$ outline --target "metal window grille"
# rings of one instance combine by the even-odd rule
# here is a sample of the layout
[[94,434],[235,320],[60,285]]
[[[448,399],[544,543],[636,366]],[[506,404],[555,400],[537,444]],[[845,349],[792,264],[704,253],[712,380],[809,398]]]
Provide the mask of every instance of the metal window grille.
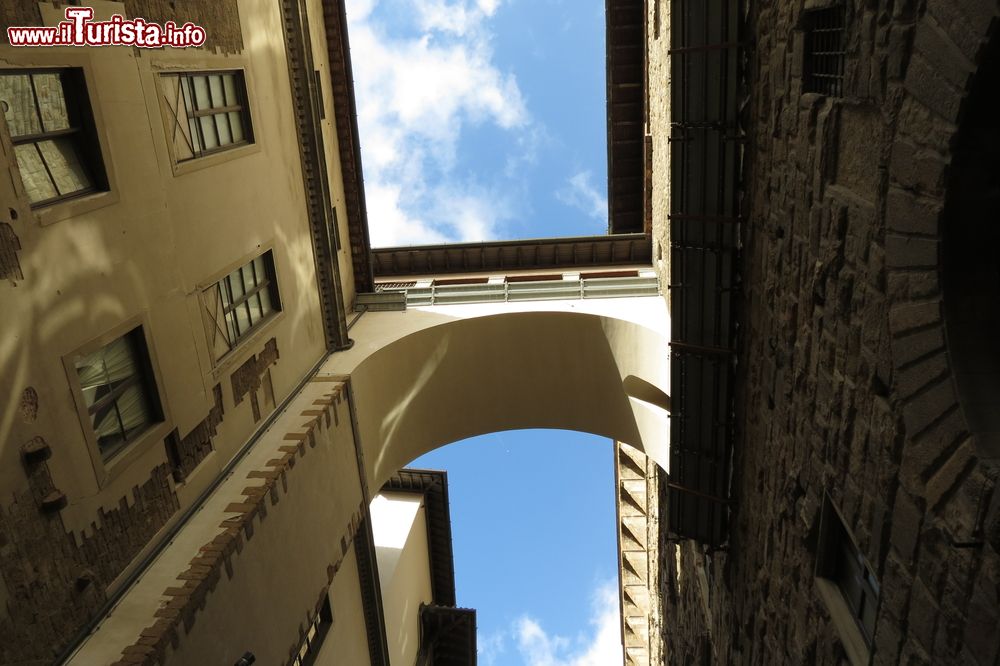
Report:
[[807,11],[805,15],[804,74],[804,91],[818,93],[839,98],[843,93],[843,81],[846,52],[846,9],[842,4],[822,9]]
[[0,70],[0,102],[6,121],[24,187],[33,208],[108,188],[82,69],[70,69]]
[[212,343],[217,360],[232,349],[244,338],[265,321],[282,309],[276,283],[272,252],[268,251],[233,271],[208,290],[208,313],[212,321]]
[[239,69],[233,71],[163,74],[167,103],[173,116],[170,131],[175,153],[175,159],[179,162],[252,143],[253,139],[244,75]]

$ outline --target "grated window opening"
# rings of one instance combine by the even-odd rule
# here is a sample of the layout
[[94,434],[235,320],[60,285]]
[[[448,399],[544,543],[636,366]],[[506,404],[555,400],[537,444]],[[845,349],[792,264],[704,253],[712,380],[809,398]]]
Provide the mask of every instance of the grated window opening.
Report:
[[834,97],[842,97],[846,52],[846,9],[842,4],[822,9],[807,11],[805,16],[804,83],[804,92],[812,92]]

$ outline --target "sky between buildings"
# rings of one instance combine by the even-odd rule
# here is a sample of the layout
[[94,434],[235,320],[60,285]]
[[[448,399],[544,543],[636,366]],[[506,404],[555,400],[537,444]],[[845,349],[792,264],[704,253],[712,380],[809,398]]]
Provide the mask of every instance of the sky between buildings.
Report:
[[[604,15],[604,0],[347,0],[371,239],[374,247],[450,242],[602,234],[607,228]],[[617,563],[612,445],[607,439],[560,431],[522,431],[493,434],[444,447],[414,462],[414,466],[448,469],[459,605],[478,608],[479,662],[484,666],[610,666],[621,663],[617,592]]]

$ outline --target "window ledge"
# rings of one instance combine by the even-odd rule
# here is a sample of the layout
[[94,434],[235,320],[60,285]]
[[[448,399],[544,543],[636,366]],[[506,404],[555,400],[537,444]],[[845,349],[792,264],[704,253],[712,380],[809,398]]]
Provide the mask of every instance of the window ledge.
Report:
[[176,177],[180,176],[254,154],[261,150],[260,143],[256,141],[230,149],[222,150],[204,156],[173,163],[173,175]]
[[133,464],[140,457],[146,454],[157,442],[162,443],[174,426],[168,421],[164,420],[153,424],[133,442],[129,443],[121,453],[107,460],[101,460],[99,452],[94,461],[97,474],[99,487],[104,488]]
[[93,193],[60,201],[42,207],[31,209],[40,225],[44,226],[77,216],[117,203],[119,199],[118,193],[114,190]]
[[833,581],[820,577],[815,577],[816,588],[822,600],[826,606],[852,666],[867,666],[870,662],[871,655],[866,641],[838,587]]

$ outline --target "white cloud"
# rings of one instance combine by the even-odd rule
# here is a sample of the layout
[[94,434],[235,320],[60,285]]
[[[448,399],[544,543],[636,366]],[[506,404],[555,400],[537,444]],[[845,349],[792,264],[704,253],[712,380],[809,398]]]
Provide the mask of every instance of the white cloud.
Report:
[[[486,124],[511,135],[511,146],[517,146],[519,137],[533,126],[515,77],[494,65],[488,21],[500,5],[499,0],[398,0],[378,13],[379,0],[349,0],[348,13],[372,246],[487,240],[497,236],[501,222],[513,215],[508,199],[476,178],[454,170],[457,151],[465,128]],[[415,26],[404,25],[406,18],[415,19]]]
[[609,582],[599,586],[593,596],[591,627],[590,633],[578,635],[575,639],[550,634],[535,620],[527,616],[522,617],[515,623],[514,630],[518,650],[526,666],[605,666],[622,665],[624,657],[621,642],[620,616],[617,583]]
[[477,652],[478,662],[483,666],[494,666],[495,662],[499,655],[505,651],[506,632],[499,630],[488,635],[477,637]]
[[607,197],[592,184],[592,174],[589,170],[579,172],[566,180],[566,187],[556,192],[556,196],[562,203],[578,209],[593,218],[603,223],[608,220],[608,206]]

